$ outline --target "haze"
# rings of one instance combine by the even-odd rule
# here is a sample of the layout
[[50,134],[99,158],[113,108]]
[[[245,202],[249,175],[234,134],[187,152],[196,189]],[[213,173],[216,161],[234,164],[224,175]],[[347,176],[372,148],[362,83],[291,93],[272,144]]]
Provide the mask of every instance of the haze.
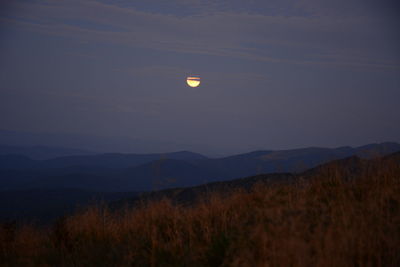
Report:
[[[0,128],[20,132],[104,136],[117,140],[121,137],[152,143],[166,143],[170,146],[144,146],[140,152],[164,152],[176,150],[192,150],[202,153],[229,153],[263,149],[279,149],[312,146],[326,146],[359,145],[376,142],[400,141],[400,60],[399,7],[396,1],[360,0],[322,1],[318,0],[234,1],[173,0],[123,1],[40,1],[6,1],[0,5]],[[201,78],[201,86],[194,90],[187,87],[186,78],[194,73]],[[123,145],[115,146],[110,145],[108,150],[120,150]],[[130,152],[135,152],[135,147],[129,147]]]

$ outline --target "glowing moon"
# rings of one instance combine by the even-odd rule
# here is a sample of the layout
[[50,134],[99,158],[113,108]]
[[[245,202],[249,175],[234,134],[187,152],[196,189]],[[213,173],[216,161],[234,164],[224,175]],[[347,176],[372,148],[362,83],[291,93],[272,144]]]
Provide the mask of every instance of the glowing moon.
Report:
[[191,87],[198,87],[200,84],[200,77],[187,77],[187,81],[186,79],[188,85]]

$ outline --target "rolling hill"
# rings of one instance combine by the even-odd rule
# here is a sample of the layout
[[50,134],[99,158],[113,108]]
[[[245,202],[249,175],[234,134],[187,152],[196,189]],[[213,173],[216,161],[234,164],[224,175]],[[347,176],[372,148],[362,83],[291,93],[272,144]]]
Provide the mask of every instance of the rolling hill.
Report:
[[12,154],[17,155],[23,155],[33,159],[44,160],[59,157],[77,155],[91,155],[95,154],[95,152],[79,149],[75,149],[60,147],[38,146],[20,146],[4,145],[0,145],[0,155],[8,155]]
[[161,154],[127,154],[113,153],[94,155],[85,155],[61,157],[45,160],[34,160],[22,155],[0,155],[0,191],[11,190],[23,190],[35,188],[77,188],[94,191],[108,191],[112,192],[125,191],[147,191],[178,187],[199,185],[204,183],[222,181],[265,173],[297,173],[329,161],[354,156],[358,156],[362,158],[371,158],[392,153],[400,150],[400,145],[395,143],[382,143],[353,148],[349,147],[331,148],[310,148],[276,151],[259,151],[222,158],[208,158],[199,154],[185,151]]
[[192,187],[180,188],[174,188],[151,192],[138,193],[133,197],[116,201],[111,203],[111,207],[116,208],[125,207],[126,205],[133,206],[139,202],[158,201],[166,198],[177,204],[192,205],[198,200],[216,193],[220,196],[226,195],[239,189],[250,190],[257,184],[269,185],[284,184],[293,184],[297,182],[311,181],[314,179],[322,179],[325,177],[344,177],[348,180],[356,179],[364,176],[373,175],[391,168],[395,163],[398,167],[400,163],[400,151],[383,157],[371,159],[360,158],[359,156],[352,156],[347,158],[331,161],[299,173],[278,173],[262,174],[220,182],[216,182],[204,184]]

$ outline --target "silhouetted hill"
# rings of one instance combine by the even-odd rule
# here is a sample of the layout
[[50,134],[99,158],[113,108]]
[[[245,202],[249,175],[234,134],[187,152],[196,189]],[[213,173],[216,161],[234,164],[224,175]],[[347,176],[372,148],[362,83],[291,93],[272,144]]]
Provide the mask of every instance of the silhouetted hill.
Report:
[[20,190],[39,187],[46,188],[81,188],[86,190],[105,191],[118,191],[122,190],[147,191],[177,187],[190,186],[208,182],[223,181],[265,173],[298,173],[326,162],[355,155],[368,158],[385,154],[400,150],[400,145],[395,143],[384,143],[382,144],[373,144],[356,148],[342,147],[333,149],[325,148],[310,148],[276,151],[259,151],[222,158],[211,159],[195,153],[185,151],[161,154],[129,154],[113,153],[93,155],[69,156],[46,160],[34,160],[25,156],[15,155],[6,155],[0,156],[0,190]]
[[[218,173],[213,173],[188,162],[168,159],[155,161],[132,168],[117,170],[106,175],[82,174],[72,174],[61,176],[47,176],[43,173],[38,172],[36,178],[22,171],[12,170],[17,173],[19,184],[13,184],[17,188],[32,188],[25,190],[7,190],[0,191],[0,220],[19,219],[31,220],[36,219],[40,222],[49,221],[58,216],[70,213],[78,206],[84,207],[88,204],[101,201],[112,202],[111,207],[116,208],[126,205],[135,205],[137,201],[156,200],[166,197],[180,204],[192,204],[200,197],[214,193],[223,194],[228,194],[234,190],[248,190],[258,183],[268,184],[285,183],[293,183],[299,180],[308,180],[314,177],[330,177],[337,175],[351,179],[359,177],[366,171],[371,175],[375,171],[383,169],[391,162],[400,163],[400,151],[377,159],[369,160],[353,156],[343,159],[331,161],[308,170],[296,174],[286,173],[277,173],[263,174],[225,181],[209,180],[204,180],[204,177],[219,177]],[[4,190],[4,179],[0,179],[1,185]],[[172,188],[170,189],[155,191],[163,188]],[[192,173],[197,173],[196,177]]]
[[225,175],[223,178],[230,179],[253,175],[260,173],[287,172],[300,172],[332,160],[344,158],[356,155],[365,158],[371,158],[386,155],[400,150],[400,144],[394,143],[383,143],[381,144],[372,144],[365,146],[353,148],[351,147],[341,147],[332,149],[328,148],[321,148],[315,147],[299,149],[275,151],[259,151],[217,159],[210,159],[199,162],[199,165],[208,169],[213,169]]
[[94,152],[78,149],[74,149],[59,147],[37,146],[20,146],[0,145],[0,155],[8,155],[12,154],[17,155],[23,155],[28,157],[32,159],[42,160],[54,158],[59,157],[75,155],[91,155],[96,153]]
[[362,158],[372,158],[390,154],[400,151],[400,144],[392,142],[384,142],[386,143],[376,144],[370,144],[356,148],[356,155]]
[[224,194],[228,194],[234,190],[239,189],[250,190],[256,183],[268,183],[272,184],[290,182],[294,181],[297,177],[295,174],[285,173],[274,173],[270,174],[263,174],[254,176],[219,182],[213,182],[191,187],[172,188],[158,191],[154,191],[141,193],[130,199],[123,199],[113,203],[111,203],[111,207],[116,208],[126,205],[134,205],[139,201],[145,201],[160,200],[164,198],[167,198],[178,204],[192,204],[198,199],[213,193]]
[[[213,178],[217,180],[220,174],[211,170],[206,169],[186,161],[170,159],[163,160],[159,160],[136,167],[125,170],[120,175],[124,181],[120,181],[121,186],[128,185],[134,188],[138,188],[140,189],[135,191],[146,191],[173,187],[178,186],[191,186],[208,182]],[[141,177],[146,177],[146,179],[136,179]]]
[[0,155],[0,169],[7,170],[15,170],[28,169],[32,169],[36,167],[37,163],[37,161],[23,155],[16,155],[10,154],[12,155]]
[[0,186],[1,190],[8,190],[36,188],[79,188],[87,190],[104,191],[146,191],[178,186],[190,186],[207,182],[206,177],[219,177],[218,175],[201,168],[188,162],[179,160],[166,159],[164,160],[158,160],[147,163],[131,168],[123,169],[107,170],[84,168],[51,169],[37,170],[0,170],[0,176],[5,178],[0,179]]
[[130,199],[124,199],[111,203],[111,207],[116,208],[134,205],[139,202],[146,201],[160,200],[164,198],[167,198],[178,204],[193,204],[199,199],[203,199],[208,195],[213,193],[224,194],[228,194],[238,189],[247,190],[251,189],[254,185],[259,183],[269,185],[280,183],[295,183],[300,180],[322,179],[325,177],[344,177],[348,179],[353,179],[361,177],[364,175],[373,175],[385,170],[386,167],[393,163],[400,164],[400,151],[383,157],[371,159],[363,159],[357,156],[352,156],[344,159],[336,160],[320,165],[316,167],[297,174],[285,173],[278,173],[264,174],[220,182],[209,183],[193,187],[179,188],[175,188],[157,191],[141,193]]
[[[210,151],[210,149],[207,145],[193,143],[189,144],[180,142],[175,140],[166,140],[146,138],[137,138],[125,136],[102,136],[73,133],[57,133],[35,132],[23,132],[4,129],[0,129],[0,144],[6,144],[10,146],[35,146],[39,144],[43,146],[50,147],[80,148],[88,151],[111,152],[136,153],[143,154],[148,154],[159,151],[179,151],[183,149],[189,149],[192,151]],[[216,152],[215,149],[211,149],[211,151]]]
[[185,160],[189,161],[206,159],[206,157],[196,153],[184,151],[179,152],[148,154],[133,154],[111,153],[92,155],[88,155],[68,156],[45,160],[33,160],[26,156],[18,155],[6,155],[0,156],[0,169],[42,169],[80,167],[97,167],[103,169],[120,169],[134,167],[142,164],[161,159],[168,159]]
[[85,207],[91,204],[106,203],[110,201],[115,201],[122,198],[133,197],[138,193],[132,192],[122,192],[114,193],[87,191],[86,190],[71,188],[57,189],[34,189],[19,191],[12,191],[0,192],[0,221],[8,221],[16,219],[20,221],[32,222],[33,221],[41,223],[45,222],[49,222],[58,217],[72,213],[79,207]]
[[181,152],[166,153],[164,154],[160,153],[156,154],[132,154],[110,153],[91,156],[75,156],[63,157],[49,160],[44,162],[40,162],[38,166],[42,168],[62,168],[74,166],[85,166],[98,167],[110,169],[118,169],[129,168],[141,165],[150,162],[162,159],[188,160],[197,160],[206,159],[206,157],[196,153],[183,151]]

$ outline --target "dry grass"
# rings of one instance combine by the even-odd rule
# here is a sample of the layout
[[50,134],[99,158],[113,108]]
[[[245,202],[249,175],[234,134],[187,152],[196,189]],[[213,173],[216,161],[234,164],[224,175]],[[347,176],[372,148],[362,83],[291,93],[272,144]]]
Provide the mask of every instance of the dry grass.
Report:
[[291,185],[255,186],[251,192],[237,191],[223,198],[215,194],[190,208],[173,205],[167,200],[143,204],[139,207],[113,213],[103,207],[92,207],[85,212],[68,218],[61,218],[51,229],[41,230],[26,226],[16,229],[12,224],[4,225],[1,232],[0,263],[5,266],[400,266],[400,165],[386,162],[367,166],[355,179],[349,179],[349,174],[337,167],[326,168],[318,177]]

